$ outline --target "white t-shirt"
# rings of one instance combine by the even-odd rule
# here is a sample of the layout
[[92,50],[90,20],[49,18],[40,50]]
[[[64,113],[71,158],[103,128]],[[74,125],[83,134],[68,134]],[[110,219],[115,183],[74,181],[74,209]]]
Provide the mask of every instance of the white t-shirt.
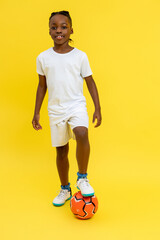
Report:
[[86,53],[76,48],[67,53],[62,54],[54,51],[52,47],[44,51],[39,54],[36,60],[37,69],[37,73],[41,75],[45,75],[47,84],[48,92],[48,113],[49,117],[53,120],[55,124],[65,119],[70,116],[77,111],[82,111],[86,110],[86,100],[83,94],[83,78],[92,75],[92,73]]

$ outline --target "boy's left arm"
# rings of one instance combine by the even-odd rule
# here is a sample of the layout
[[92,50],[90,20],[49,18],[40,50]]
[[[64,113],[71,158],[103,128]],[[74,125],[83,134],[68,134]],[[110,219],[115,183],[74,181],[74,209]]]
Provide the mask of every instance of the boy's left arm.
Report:
[[97,120],[97,122],[95,126],[96,127],[100,126],[102,120],[101,111],[100,103],[99,98],[98,91],[94,80],[92,76],[92,75],[84,78],[86,82],[87,86],[88,89],[94,103],[95,109],[95,111],[93,117],[93,124],[95,121],[96,118]]

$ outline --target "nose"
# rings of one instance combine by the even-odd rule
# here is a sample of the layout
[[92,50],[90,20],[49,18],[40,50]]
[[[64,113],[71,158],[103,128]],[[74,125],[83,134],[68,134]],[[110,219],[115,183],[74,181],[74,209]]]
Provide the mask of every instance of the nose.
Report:
[[56,31],[57,33],[61,33],[62,32],[60,27],[57,27]]

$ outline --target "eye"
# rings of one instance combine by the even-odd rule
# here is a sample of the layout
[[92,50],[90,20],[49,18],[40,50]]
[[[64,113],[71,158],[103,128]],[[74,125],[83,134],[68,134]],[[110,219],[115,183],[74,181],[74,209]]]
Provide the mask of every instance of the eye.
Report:
[[55,30],[56,30],[56,27],[53,27],[50,29]]
[[67,27],[66,26],[62,26],[62,29],[66,29]]

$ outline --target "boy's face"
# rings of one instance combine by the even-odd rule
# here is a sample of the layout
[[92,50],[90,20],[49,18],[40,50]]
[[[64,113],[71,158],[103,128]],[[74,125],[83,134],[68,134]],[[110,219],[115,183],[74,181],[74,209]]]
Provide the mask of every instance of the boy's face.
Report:
[[49,33],[51,36],[55,44],[60,44],[60,45],[68,41],[70,37],[70,33],[71,35],[73,32],[73,30],[70,24],[69,18],[65,16],[60,14],[57,14],[51,18],[49,25]]

